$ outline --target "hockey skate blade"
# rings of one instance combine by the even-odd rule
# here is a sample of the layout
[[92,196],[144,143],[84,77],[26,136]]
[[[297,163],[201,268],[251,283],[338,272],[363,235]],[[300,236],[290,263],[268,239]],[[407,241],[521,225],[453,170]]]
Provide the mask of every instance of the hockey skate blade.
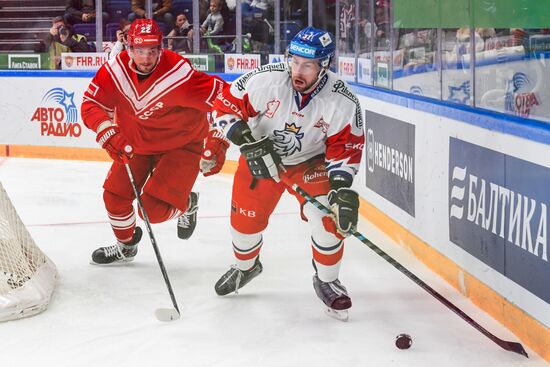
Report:
[[180,318],[180,314],[176,309],[172,308],[160,308],[155,311],[156,318],[160,321],[165,322],[173,321],[178,319]]
[[325,310],[325,314],[330,317],[343,322],[348,322],[349,318],[348,310],[337,310],[327,307]]

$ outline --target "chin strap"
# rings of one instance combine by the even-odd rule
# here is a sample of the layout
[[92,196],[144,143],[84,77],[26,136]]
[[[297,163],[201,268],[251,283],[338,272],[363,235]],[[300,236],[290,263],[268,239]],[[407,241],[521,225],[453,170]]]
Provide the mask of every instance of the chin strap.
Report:
[[300,93],[300,94],[305,95],[310,93],[316,89],[324,77],[327,73],[328,68],[322,68],[322,69],[319,73],[316,81],[312,85],[312,86],[305,91]]
[[131,70],[136,73],[140,75],[145,75],[143,76],[149,75],[154,71],[160,62],[160,58],[162,57],[163,49],[160,50],[159,56],[157,60],[157,62],[150,72],[146,73],[139,71],[135,65],[132,55],[133,51],[131,49],[127,49],[130,56],[130,59],[128,65],[130,69]]

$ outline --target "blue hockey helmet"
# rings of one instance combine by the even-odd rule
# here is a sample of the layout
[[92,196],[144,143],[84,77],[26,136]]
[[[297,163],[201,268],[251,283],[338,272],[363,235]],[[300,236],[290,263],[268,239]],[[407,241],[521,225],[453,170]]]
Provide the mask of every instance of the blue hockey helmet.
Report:
[[288,55],[290,56],[294,55],[312,59],[318,59],[321,67],[328,68],[335,51],[335,40],[333,35],[329,32],[312,27],[307,27],[296,34],[291,41],[288,47]]

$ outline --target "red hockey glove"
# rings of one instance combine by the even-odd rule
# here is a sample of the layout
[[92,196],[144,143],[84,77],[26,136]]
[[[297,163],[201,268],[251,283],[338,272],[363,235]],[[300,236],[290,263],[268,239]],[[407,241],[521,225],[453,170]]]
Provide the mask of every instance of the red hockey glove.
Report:
[[107,127],[98,131],[96,138],[96,141],[100,144],[102,148],[106,150],[110,157],[114,160],[119,162],[123,162],[122,158],[123,154],[130,158],[132,157],[133,153],[133,149],[129,142],[122,134],[117,126],[111,125]]
[[200,169],[205,177],[219,173],[224,164],[226,151],[229,146],[229,143],[221,131],[215,130],[210,130],[205,140],[204,148],[201,156],[200,165]]

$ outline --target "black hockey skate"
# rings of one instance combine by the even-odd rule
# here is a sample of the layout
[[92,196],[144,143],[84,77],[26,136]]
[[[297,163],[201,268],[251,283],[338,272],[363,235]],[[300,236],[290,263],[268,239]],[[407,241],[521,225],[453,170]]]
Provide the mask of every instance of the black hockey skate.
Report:
[[134,233],[132,241],[126,244],[117,241],[115,245],[105,247],[101,247],[95,250],[92,254],[91,264],[96,265],[101,265],[118,264],[132,261],[137,253],[138,249],[137,245],[141,239],[142,235],[142,231],[140,227],[136,227]]
[[179,238],[185,240],[189,239],[192,235],[195,229],[197,221],[198,202],[199,194],[194,192],[190,192],[188,202],[188,207],[185,213],[184,213],[178,218],[177,227],[177,233]]
[[218,295],[223,296],[228,294],[234,291],[238,295],[238,290],[248,283],[262,272],[263,268],[258,256],[253,266],[250,270],[243,271],[237,268],[236,265],[232,265],[230,269],[221,277],[215,285],[215,290]]
[[325,311],[327,315],[342,321],[348,321],[348,309],[351,308],[352,304],[351,300],[347,292],[346,288],[342,285],[338,279],[331,282],[324,282],[320,280],[316,273],[313,277],[313,285],[317,295],[328,308]]

